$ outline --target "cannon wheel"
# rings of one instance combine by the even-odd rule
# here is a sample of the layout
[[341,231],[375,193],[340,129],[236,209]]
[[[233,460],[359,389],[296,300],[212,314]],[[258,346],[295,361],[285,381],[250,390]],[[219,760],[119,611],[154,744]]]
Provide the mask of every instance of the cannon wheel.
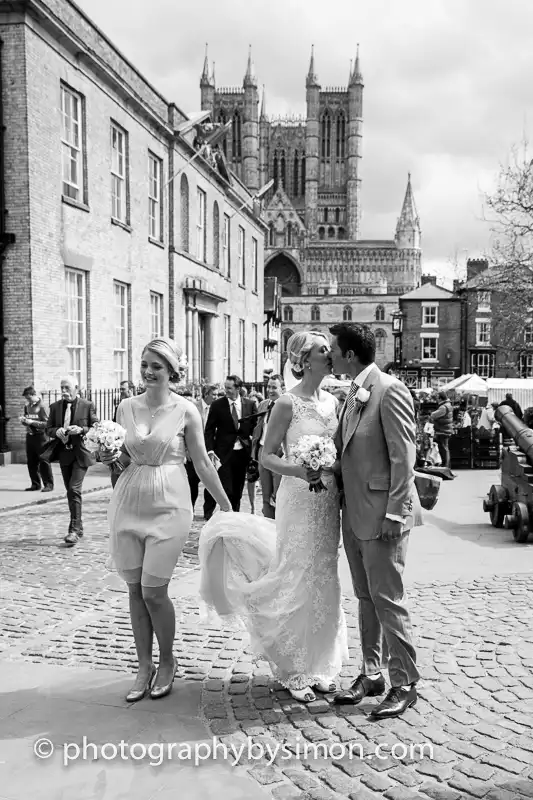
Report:
[[489,512],[491,523],[493,527],[500,528],[504,527],[504,517],[510,511],[507,491],[502,485],[494,485],[489,490],[487,508]]
[[527,542],[530,530],[529,525],[529,515],[527,506],[523,503],[519,502],[515,502],[513,505],[513,511],[512,511],[515,522],[515,526],[513,528],[513,535],[516,542],[521,543],[525,543]]

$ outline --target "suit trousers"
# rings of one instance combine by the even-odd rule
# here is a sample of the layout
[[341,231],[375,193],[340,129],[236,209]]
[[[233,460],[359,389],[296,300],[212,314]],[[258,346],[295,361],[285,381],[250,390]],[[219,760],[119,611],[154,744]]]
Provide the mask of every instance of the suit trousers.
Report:
[[191,504],[194,513],[194,507],[198,497],[199,489],[200,479],[197,474],[193,464],[192,460],[187,460],[185,463],[185,467],[187,475],[191,496]]
[[74,460],[70,463],[64,464],[60,464],[64,484],[67,491],[67,497],[70,514],[69,532],[83,532],[82,513],[82,485],[88,468],[80,465]]
[[409,535],[408,531],[397,540],[386,542],[381,539],[359,540],[348,526],[343,525],[343,536],[345,551],[350,566],[354,590],[359,602],[359,622],[363,661],[362,674],[375,674],[381,672],[383,667],[387,666],[392,687],[404,686],[416,683],[420,677],[416,664],[416,654],[412,639],[412,630],[403,583],[403,578]]
[[[218,474],[223,487],[230,501],[233,511],[239,512],[244,487],[246,479],[246,473],[250,458],[248,450],[242,449],[232,451],[232,452],[219,469]],[[204,515],[208,518],[212,515],[216,507],[216,502],[212,496],[206,492],[204,499]]]
[[54,482],[52,468],[50,464],[40,459],[40,452],[46,443],[46,437],[41,435],[32,435],[26,437],[26,445],[27,465],[32,487],[41,487],[41,479],[44,487],[54,487]]
[[262,493],[262,506],[263,516],[271,519],[275,519],[275,507],[270,504],[270,498],[275,495],[279,486],[282,476],[272,472],[263,467],[261,461],[262,447],[259,446],[258,451],[259,477]]

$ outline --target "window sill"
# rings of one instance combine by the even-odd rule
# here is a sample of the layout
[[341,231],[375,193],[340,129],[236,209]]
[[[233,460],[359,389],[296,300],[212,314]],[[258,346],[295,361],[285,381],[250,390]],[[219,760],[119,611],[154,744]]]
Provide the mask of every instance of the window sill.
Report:
[[425,330],[428,329],[438,329],[439,327],[438,323],[422,323],[421,328]]
[[255,288],[253,291],[252,289],[252,294],[253,294],[258,297],[258,292]]
[[62,195],[62,202],[73,207],[86,212],[90,212],[90,209],[88,205],[84,203],[78,201],[65,195]]
[[111,218],[111,224],[121,228],[129,233],[132,233],[132,229],[133,230],[131,226],[123,222],[112,217]]
[[489,343],[476,342],[475,347],[478,348],[491,349],[492,347],[493,346]]
[[244,290],[246,289],[246,286],[244,284],[240,283],[239,282],[238,287]]
[[148,239],[149,243],[150,243],[162,249],[165,249],[165,244],[159,240],[153,238],[149,236]]
[[439,362],[438,358],[428,358],[426,359],[421,359],[421,363],[424,364],[438,364]]

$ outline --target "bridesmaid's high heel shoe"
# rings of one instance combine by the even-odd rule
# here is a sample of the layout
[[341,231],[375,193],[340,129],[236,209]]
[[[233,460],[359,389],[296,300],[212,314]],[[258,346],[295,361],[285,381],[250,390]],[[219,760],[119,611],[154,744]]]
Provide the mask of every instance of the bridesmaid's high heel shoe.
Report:
[[142,699],[146,694],[151,687],[156,673],[156,667],[152,664],[149,678],[145,684],[141,689],[137,690],[132,690],[127,694],[125,698],[126,702],[136,702]]
[[174,657],[174,666],[172,676],[170,682],[163,686],[156,686],[157,680],[154,681],[154,685],[150,691],[150,695],[152,699],[158,699],[162,698],[166,696],[171,692],[173,685],[174,680],[176,676],[178,669],[177,661]]

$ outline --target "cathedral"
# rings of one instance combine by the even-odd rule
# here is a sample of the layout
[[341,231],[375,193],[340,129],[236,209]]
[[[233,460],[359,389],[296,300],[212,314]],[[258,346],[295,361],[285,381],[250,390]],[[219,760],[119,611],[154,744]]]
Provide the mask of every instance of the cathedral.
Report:
[[281,291],[282,319],[281,347],[282,353],[292,332],[305,329],[325,330],[340,320],[370,323],[375,330],[377,350],[376,361],[382,367],[393,361],[392,313],[398,310],[398,297],[419,286],[421,277],[420,225],[409,176],[405,195],[393,239],[367,240],[360,238],[363,101],[363,80],[358,52],[346,87],[321,88],[312,51],[306,81],[306,117],[268,117],[265,89],[260,96],[251,51],[241,88],[218,87],[206,54],[200,85],[202,110],[211,110],[213,122],[232,123],[223,144],[225,158],[233,171],[253,194],[273,180],[265,200],[264,213],[269,229],[265,250],[265,281],[275,279]]

